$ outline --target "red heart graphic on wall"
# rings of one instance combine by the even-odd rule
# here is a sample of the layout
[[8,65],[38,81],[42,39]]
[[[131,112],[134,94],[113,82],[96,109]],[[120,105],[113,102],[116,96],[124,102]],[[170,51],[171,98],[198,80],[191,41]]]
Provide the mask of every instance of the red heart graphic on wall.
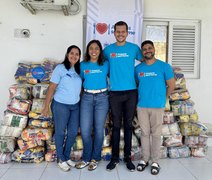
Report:
[[100,34],[104,34],[107,30],[107,24],[105,23],[97,23],[96,25],[96,29]]

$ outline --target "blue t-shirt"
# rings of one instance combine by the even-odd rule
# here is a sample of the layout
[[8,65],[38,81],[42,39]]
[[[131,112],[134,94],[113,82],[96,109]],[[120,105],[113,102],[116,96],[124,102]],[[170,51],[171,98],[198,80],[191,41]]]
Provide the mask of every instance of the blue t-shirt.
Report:
[[105,58],[109,61],[110,69],[110,90],[115,91],[131,90],[136,89],[136,86],[134,74],[135,66],[134,68],[135,60],[141,60],[142,56],[141,51],[138,45],[128,42],[126,42],[125,45],[121,46],[117,46],[116,43],[114,43],[108,46],[104,49],[104,54]]
[[50,81],[58,85],[55,92],[54,96],[54,100],[61,103],[66,104],[75,104],[80,101],[80,96],[82,81],[79,75],[76,73],[74,68],[73,67],[68,70],[67,70],[63,64],[58,64],[60,65],[57,65],[52,74]]
[[160,60],[156,60],[152,65],[148,65],[144,62],[143,62],[136,67],[135,71],[135,75],[137,80],[139,84],[138,91],[139,96],[138,101],[138,107],[145,108],[163,108],[165,107],[166,99],[166,80],[169,80],[175,77],[171,66],[168,64]]
[[96,62],[92,62],[90,61],[88,62],[82,61],[80,65],[80,75],[83,80],[84,80],[83,85],[84,89],[93,90],[97,90],[101,89],[108,88],[107,77],[109,70],[109,64],[106,60],[103,64],[104,65],[100,65]]

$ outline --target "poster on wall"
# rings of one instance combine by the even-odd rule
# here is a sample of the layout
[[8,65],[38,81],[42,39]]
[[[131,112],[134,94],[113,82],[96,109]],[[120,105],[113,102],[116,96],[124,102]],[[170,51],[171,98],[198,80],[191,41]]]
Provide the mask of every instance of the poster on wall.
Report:
[[114,24],[119,21],[125,21],[128,25],[128,34],[127,41],[132,42],[140,46],[141,42],[142,29],[143,19],[143,0],[106,0],[87,0],[87,13],[86,36],[86,45],[90,40],[97,39],[101,41],[103,48],[110,44],[115,42],[114,31]]

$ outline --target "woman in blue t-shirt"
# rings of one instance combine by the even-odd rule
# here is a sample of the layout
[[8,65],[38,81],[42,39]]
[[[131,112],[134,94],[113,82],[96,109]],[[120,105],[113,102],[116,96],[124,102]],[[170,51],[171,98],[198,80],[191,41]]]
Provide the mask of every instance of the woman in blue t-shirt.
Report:
[[74,167],[75,163],[70,160],[70,152],[72,147],[75,142],[76,137],[78,132],[79,124],[79,104],[80,96],[82,81],[79,75],[80,71],[80,61],[81,51],[79,47],[72,45],[67,50],[64,61],[60,64],[57,65],[52,74],[43,111],[41,112],[45,116],[49,116],[49,106],[52,99],[51,108],[54,122],[55,130],[55,137],[58,165],[63,171],[70,171],[70,166]]
[[[80,129],[83,142],[83,160],[76,165],[76,168],[81,169],[88,166],[88,170],[93,170],[97,168],[98,161],[102,160],[101,159],[101,155],[102,147],[104,136],[104,126],[109,107],[108,96],[108,88],[107,77],[109,69],[109,65],[108,62],[103,60],[103,55],[101,43],[97,40],[93,40],[88,43],[86,51],[85,59],[80,65],[80,74],[83,81],[83,85],[84,91],[81,99],[80,112]],[[94,136],[92,136],[92,131]]]

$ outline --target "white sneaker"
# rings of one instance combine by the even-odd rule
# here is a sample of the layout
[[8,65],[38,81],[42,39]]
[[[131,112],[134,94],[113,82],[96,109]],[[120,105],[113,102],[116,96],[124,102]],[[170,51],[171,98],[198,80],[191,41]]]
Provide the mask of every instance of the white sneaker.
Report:
[[70,166],[65,162],[59,162],[58,165],[59,166],[61,170],[65,171],[69,171],[70,170]]
[[73,161],[69,159],[70,160],[66,161],[67,164],[72,167],[75,167],[76,163]]

